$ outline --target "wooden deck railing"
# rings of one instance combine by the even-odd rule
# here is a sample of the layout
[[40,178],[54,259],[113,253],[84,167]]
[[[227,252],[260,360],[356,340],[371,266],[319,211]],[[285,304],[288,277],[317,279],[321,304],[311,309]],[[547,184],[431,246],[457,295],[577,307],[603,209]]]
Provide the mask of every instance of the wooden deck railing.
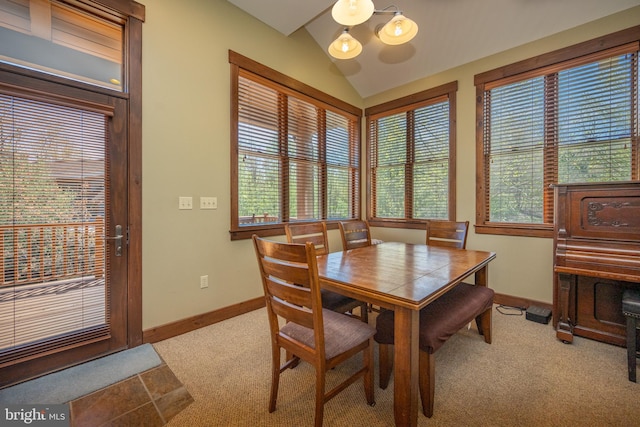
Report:
[[270,215],[266,213],[262,215],[256,215],[254,214],[250,216],[239,216],[239,224],[248,224],[263,223],[276,222],[279,217]]
[[0,226],[0,287],[5,286],[39,283],[86,276],[103,277],[105,265],[104,236],[104,220],[99,218],[92,222],[79,223],[37,224],[5,226]]

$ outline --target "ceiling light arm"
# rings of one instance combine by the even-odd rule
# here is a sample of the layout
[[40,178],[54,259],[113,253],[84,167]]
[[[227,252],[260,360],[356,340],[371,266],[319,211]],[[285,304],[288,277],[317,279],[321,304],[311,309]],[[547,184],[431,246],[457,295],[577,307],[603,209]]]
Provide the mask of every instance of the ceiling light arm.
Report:
[[[387,14],[387,15],[391,14],[395,15],[404,13],[395,5],[390,5],[382,9],[376,10],[374,10],[373,14],[376,15],[380,15]],[[394,8],[394,10],[387,10],[391,8]]]
[[338,59],[352,59],[362,51],[362,45],[348,33],[350,28],[366,21],[374,15],[394,15],[392,19],[384,25],[376,28],[375,32],[382,42],[389,45],[398,45],[410,41],[418,32],[417,24],[404,16],[402,11],[395,5],[390,5],[382,9],[376,10],[372,0],[337,0],[332,9],[332,15],[334,20],[345,27],[341,35],[331,43],[328,50],[331,56]]

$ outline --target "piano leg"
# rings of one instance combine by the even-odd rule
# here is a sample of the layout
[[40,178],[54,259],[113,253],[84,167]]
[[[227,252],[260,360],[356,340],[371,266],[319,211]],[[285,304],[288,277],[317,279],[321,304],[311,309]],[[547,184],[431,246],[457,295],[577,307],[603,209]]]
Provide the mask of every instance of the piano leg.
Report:
[[572,276],[568,274],[558,274],[559,288],[559,293],[558,297],[559,299],[560,317],[557,326],[556,337],[564,343],[573,343],[573,326],[569,317],[569,306]]

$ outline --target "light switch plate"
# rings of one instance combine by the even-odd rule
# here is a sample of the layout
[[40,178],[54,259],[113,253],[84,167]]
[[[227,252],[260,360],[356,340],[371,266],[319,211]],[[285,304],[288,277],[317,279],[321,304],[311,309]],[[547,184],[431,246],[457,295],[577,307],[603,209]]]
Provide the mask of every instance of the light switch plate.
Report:
[[217,198],[215,197],[200,197],[200,209],[217,209]]
[[192,197],[186,197],[183,196],[179,197],[179,204],[178,208],[181,210],[188,210],[193,209],[192,202]]

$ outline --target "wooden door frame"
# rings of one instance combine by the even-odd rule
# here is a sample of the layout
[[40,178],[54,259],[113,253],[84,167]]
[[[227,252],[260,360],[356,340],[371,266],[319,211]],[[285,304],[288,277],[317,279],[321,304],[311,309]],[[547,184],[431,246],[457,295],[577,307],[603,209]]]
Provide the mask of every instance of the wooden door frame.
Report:
[[[142,26],[144,19],[144,7],[130,0],[129,15],[129,21],[127,27],[127,56],[129,61],[125,69],[127,86],[125,89],[129,94],[128,139],[128,245],[127,251],[128,261],[128,303],[127,340],[129,349],[143,344],[142,321]],[[120,4],[122,0],[102,0],[106,3]]]
[[[145,12],[144,6],[132,0],[95,0],[96,4],[116,11],[126,17],[125,42],[126,55],[123,73],[125,84],[124,91],[115,97],[126,99],[127,111],[123,122],[127,127],[121,131],[127,135],[127,186],[124,190],[127,194],[127,248],[125,252],[127,259],[127,275],[126,294],[127,303],[125,348],[131,348],[143,344],[142,323],[142,28]],[[0,387],[58,370],[78,363],[69,361],[82,348],[77,348],[69,352],[55,352],[47,354],[37,360],[31,360],[21,365],[21,369],[9,369],[0,381]],[[11,80],[19,87],[28,80],[30,89],[37,92],[43,89],[44,80],[65,87],[70,96],[78,89],[83,90],[88,89],[86,84],[51,75],[44,77],[42,73],[33,70],[0,63],[0,70],[7,71],[12,75]],[[125,349],[104,347],[98,357]],[[97,89],[97,92],[109,95],[113,91]]]

